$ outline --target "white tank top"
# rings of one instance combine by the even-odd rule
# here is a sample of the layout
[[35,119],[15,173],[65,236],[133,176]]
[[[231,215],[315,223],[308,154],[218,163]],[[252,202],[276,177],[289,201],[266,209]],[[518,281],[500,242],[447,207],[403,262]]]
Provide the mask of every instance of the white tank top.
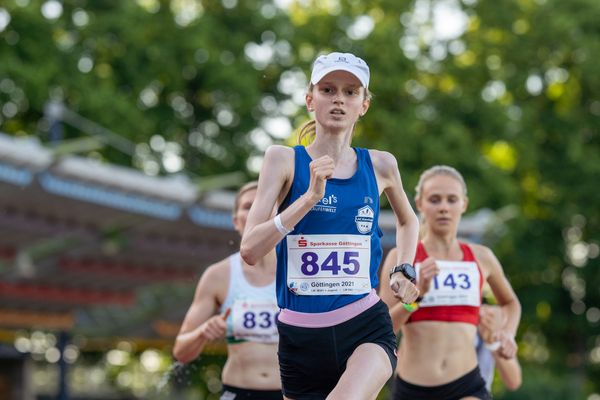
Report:
[[270,343],[278,343],[278,334],[275,321],[279,312],[276,299],[275,280],[266,286],[253,286],[245,278],[239,252],[230,256],[230,277],[227,295],[220,309],[220,313],[225,313],[227,309],[231,309],[227,322],[227,342],[232,343],[247,341]]

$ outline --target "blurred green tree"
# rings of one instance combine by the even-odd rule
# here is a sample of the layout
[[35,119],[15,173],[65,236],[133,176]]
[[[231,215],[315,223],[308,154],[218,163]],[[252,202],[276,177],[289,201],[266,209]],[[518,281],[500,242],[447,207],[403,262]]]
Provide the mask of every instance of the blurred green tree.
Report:
[[[16,135],[39,135],[44,142],[53,138],[43,109],[50,99],[62,101],[69,109],[123,136],[136,145],[133,155],[108,146],[89,155],[120,164],[133,165],[152,174],[181,172],[202,176],[237,171],[255,174],[265,146],[285,140],[294,128],[308,118],[302,103],[310,63],[319,51],[352,51],[368,60],[373,74],[370,87],[375,95],[371,109],[359,126],[354,144],[390,150],[398,158],[406,190],[411,193],[421,171],[434,164],[449,163],[463,172],[468,183],[472,210],[488,206],[504,219],[491,228],[484,240],[494,247],[524,305],[519,341],[525,381],[518,393],[506,393],[496,386],[496,398],[525,399],[600,398],[600,377],[600,187],[600,77],[597,62],[600,46],[600,3],[596,0],[510,0],[499,2],[468,0],[376,0],[280,1],[258,0],[140,0],[123,2],[111,0],[6,0],[0,7],[0,130]],[[86,135],[65,125],[62,140]]]

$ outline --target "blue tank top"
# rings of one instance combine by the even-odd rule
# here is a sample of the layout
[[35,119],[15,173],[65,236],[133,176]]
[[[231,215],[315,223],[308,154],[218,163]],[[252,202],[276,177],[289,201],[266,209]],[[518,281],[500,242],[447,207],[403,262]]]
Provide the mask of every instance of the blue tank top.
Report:
[[[362,298],[378,285],[378,270],[382,255],[381,240],[382,232],[378,224],[379,210],[379,193],[374,170],[368,150],[354,147],[357,157],[357,169],[353,176],[347,179],[332,178],[327,181],[324,197],[304,216],[291,233],[282,239],[277,246],[277,297],[279,307],[299,312],[311,313],[332,311]],[[281,212],[307,191],[310,177],[309,165],[312,160],[303,146],[295,146],[295,163],[294,178],[289,192],[278,210]]]

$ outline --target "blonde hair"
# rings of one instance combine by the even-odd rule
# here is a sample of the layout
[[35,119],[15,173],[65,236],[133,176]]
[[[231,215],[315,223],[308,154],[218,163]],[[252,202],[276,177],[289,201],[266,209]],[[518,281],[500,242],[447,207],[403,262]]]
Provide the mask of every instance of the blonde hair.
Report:
[[420,198],[423,186],[426,181],[431,178],[435,176],[442,175],[449,176],[457,180],[461,185],[463,189],[463,195],[466,196],[467,194],[467,187],[463,177],[461,173],[453,167],[445,165],[435,165],[424,171],[420,174],[419,180],[415,188],[415,199]]
[[[300,126],[298,135],[297,144],[306,146],[311,143],[314,139],[316,134],[316,123],[315,119],[310,119],[304,123]],[[365,100],[371,101],[373,95],[368,88],[364,88],[365,90]],[[314,88],[314,84],[310,83],[307,92],[307,94],[311,94]]]
[[237,192],[235,197],[234,206],[232,213],[234,217],[238,210],[239,204],[240,199],[243,194],[258,187],[258,181],[250,181],[242,186]]
[[297,144],[305,146],[309,145],[313,141],[316,134],[316,122],[314,119],[310,119],[301,125],[298,135]]
[[[467,186],[461,173],[453,167],[445,165],[435,165],[422,172],[419,178],[419,180],[415,188],[415,199],[419,199],[421,196],[424,183],[429,179],[436,176],[442,175],[451,177],[457,180],[461,185],[463,189],[463,195],[467,196]],[[419,220],[420,218],[419,240],[423,239],[425,232],[426,220],[421,214]]]

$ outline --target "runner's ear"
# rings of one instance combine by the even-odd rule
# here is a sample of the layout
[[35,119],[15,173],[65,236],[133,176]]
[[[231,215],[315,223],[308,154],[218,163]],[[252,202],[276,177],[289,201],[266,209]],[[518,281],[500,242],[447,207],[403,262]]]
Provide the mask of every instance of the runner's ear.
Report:
[[463,206],[462,213],[466,212],[467,208],[468,210],[469,198],[466,196],[464,196],[463,202]]

